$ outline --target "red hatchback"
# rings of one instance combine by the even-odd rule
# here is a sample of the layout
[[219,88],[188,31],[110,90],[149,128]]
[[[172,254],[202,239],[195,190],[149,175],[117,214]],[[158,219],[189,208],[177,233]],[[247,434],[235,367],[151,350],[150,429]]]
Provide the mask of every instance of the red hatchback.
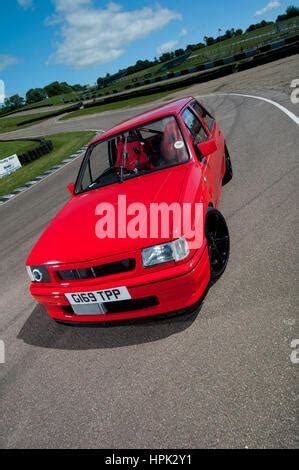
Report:
[[26,265],[31,281],[31,293],[38,302],[45,306],[50,316],[60,323],[90,323],[143,317],[172,312],[188,312],[196,309],[211,280],[221,276],[227,265],[229,254],[229,234],[225,220],[217,209],[222,186],[232,178],[232,167],[228,150],[222,133],[213,116],[191,96],[168,104],[129,120],[110,130],[89,145],[75,184],[69,185],[71,199],[49,225],[29,255]]

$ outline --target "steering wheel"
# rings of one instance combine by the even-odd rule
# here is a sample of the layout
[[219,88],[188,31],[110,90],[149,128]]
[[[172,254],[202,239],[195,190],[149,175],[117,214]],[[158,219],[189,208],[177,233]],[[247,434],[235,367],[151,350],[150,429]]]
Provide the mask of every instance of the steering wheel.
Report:
[[[97,182],[104,177],[110,174],[111,173],[115,173],[119,176],[120,176],[122,167],[116,166],[114,166],[107,169],[97,178],[95,182]],[[130,174],[135,174],[135,171],[127,168],[125,167],[123,167],[124,172],[126,172]]]
[[[122,169],[123,169],[124,172],[131,174],[135,174],[135,171],[126,167],[122,167],[116,166],[117,167],[113,167],[107,170],[107,173],[110,169],[111,172],[115,172],[119,174],[121,173]],[[104,173],[106,173],[105,171]]]

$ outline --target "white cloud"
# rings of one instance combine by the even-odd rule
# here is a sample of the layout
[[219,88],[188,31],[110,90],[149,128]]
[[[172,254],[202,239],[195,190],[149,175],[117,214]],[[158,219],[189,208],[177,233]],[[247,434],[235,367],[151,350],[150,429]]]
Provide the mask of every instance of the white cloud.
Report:
[[179,36],[180,37],[184,37],[188,35],[188,30],[184,28],[183,28],[180,33]]
[[168,41],[159,46],[156,51],[157,55],[159,56],[166,52],[172,51],[175,49],[179,42],[178,40],[171,40],[169,41]]
[[255,16],[258,17],[263,16],[268,13],[272,12],[272,11],[277,9],[281,7],[281,2],[277,1],[270,1],[266,6],[261,9],[257,11],[256,10]]
[[33,0],[17,0],[18,4],[22,7],[26,9],[26,8],[30,8],[33,4]]
[[19,63],[19,59],[16,57],[11,55],[1,54],[0,55],[0,71],[2,71],[9,67],[10,66]]
[[162,7],[158,4],[154,7],[144,7],[130,11],[125,11],[119,4],[112,2],[101,8],[94,6],[93,0],[55,0],[56,14],[47,24],[61,23],[60,33],[62,40],[56,44],[56,52],[49,58],[49,62],[65,64],[77,68],[89,67],[110,62],[124,54],[128,46],[135,41],[144,38],[168,25],[171,21],[183,19],[180,13]]

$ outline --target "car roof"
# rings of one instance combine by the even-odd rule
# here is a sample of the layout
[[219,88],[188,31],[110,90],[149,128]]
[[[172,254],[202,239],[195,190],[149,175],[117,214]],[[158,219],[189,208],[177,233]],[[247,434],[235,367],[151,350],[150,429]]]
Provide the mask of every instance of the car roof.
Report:
[[96,142],[116,134],[124,132],[128,129],[139,125],[139,124],[155,120],[168,115],[178,115],[181,111],[190,101],[194,100],[194,97],[189,96],[165,104],[143,113],[137,115],[125,121],[124,121],[103,133],[103,134],[92,142],[93,145]]

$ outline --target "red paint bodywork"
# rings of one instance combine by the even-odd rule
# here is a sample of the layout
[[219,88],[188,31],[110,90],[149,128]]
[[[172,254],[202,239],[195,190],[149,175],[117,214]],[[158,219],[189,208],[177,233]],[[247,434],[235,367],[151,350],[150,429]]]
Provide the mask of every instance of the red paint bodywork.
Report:
[[[137,200],[147,205],[151,202],[180,202],[203,203],[205,213],[209,205],[218,206],[225,169],[225,143],[222,133],[215,120],[212,129],[208,129],[205,123],[201,120],[210,137],[206,145],[205,162],[199,161],[181,116],[183,111],[195,101],[193,97],[188,97],[140,115],[121,124],[108,131],[93,143],[122,132],[141,124],[174,114],[180,123],[191,157],[188,162],[129,180],[121,185],[115,184],[77,195],[73,194],[70,200],[53,220],[38,241],[29,256],[26,266],[46,265],[52,279],[51,283],[31,283],[30,291],[34,298],[45,306],[50,316],[57,320],[69,322],[99,322],[148,316],[185,309],[196,304],[205,291],[210,279],[210,268],[206,239],[200,249],[191,251],[187,259],[180,262],[173,262],[145,269],[142,264],[141,249],[146,247],[165,242],[165,239],[133,239],[98,240],[95,235],[95,206],[102,201],[117,204],[118,194],[125,194],[129,203]],[[136,310],[100,315],[81,316],[69,313],[63,308],[70,305],[64,294],[112,288],[126,285],[133,300],[153,296],[158,297],[158,305]],[[57,270],[76,269],[109,263],[126,258],[135,258],[136,266],[133,271],[85,280],[62,281],[56,274]]]

